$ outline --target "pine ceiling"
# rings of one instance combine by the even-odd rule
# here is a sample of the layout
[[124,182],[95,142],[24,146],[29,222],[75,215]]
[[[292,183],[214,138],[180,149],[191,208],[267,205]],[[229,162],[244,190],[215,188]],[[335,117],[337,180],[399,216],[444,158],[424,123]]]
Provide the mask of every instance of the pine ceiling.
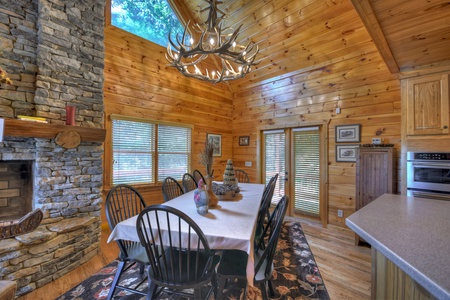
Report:
[[[394,73],[446,63],[450,62],[450,2],[433,0],[263,0],[222,0],[223,4],[218,6],[228,15],[227,23],[236,26],[243,24],[240,36],[242,44],[253,40],[260,48],[259,58],[263,60],[254,70],[243,79],[239,79],[239,85],[251,85],[307,70],[312,70],[343,59],[347,56],[368,51],[375,45],[389,70]],[[199,22],[206,19],[206,13],[199,12],[209,4],[204,0],[173,0],[183,18]]]

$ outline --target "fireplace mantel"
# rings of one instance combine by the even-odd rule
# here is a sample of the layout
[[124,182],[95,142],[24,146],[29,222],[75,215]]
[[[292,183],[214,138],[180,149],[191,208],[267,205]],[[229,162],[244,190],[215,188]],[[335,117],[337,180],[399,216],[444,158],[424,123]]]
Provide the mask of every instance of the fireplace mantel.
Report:
[[55,138],[58,133],[68,131],[75,131],[80,135],[81,141],[98,142],[104,142],[106,135],[106,129],[92,128],[75,126],[36,122],[16,119],[10,119],[6,118],[5,123],[4,136],[24,137],[39,138],[46,138],[51,139]]

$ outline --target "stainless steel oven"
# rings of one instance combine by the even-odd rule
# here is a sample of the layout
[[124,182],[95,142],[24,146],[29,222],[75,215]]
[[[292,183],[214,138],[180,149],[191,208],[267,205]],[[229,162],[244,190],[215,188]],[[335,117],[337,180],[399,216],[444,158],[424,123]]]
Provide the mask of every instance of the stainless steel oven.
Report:
[[431,153],[425,152],[407,152],[407,195],[410,196],[422,197],[446,200],[450,200],[450,153],[446,152],[435,152]]

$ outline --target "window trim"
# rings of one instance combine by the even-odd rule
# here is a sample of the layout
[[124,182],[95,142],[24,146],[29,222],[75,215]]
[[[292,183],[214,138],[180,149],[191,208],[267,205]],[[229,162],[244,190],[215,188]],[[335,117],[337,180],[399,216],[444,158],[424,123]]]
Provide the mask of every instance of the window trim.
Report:
[[[108,184],[110,188],[114,186],[113,181],[113,170],[114,158],[112,128],[113,124],[113,120],[118,120],[147,123],[150,124],[171,126],[187,128],[191,130],[190,153],[189,161],[190,161],[187,172],[191,172],[192,168],[193,146],[193,140],[192,135],[194,131],[194,125],[190,124],[173,122],[163,121],[123,115],[117,114],[110,114],[109,119],[111,126],[111,133],[109,149],[110,150],[109,157],[109,163],[110,167],[108,176],[110,177],[107,184]],[[155,180],[153,183],[129,184],[136,187],[154,187],[161,186],[162,181],[157,181],[158,177],[157,170],[154,175],[155,175]],[[155,144],[155,166],[157,169],[158,163],[158,158],[157,143]],[[156,130],[156,142],[157,142],[157,137],[158,127]]]

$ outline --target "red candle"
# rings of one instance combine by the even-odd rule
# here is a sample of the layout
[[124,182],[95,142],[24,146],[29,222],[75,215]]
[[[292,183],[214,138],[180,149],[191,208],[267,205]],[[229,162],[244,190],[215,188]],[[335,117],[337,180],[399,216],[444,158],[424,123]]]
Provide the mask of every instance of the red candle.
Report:
[[75,114],[76,108],[75,106],[71,106],[67,105],[66,108],[66,125],[75,125]]

